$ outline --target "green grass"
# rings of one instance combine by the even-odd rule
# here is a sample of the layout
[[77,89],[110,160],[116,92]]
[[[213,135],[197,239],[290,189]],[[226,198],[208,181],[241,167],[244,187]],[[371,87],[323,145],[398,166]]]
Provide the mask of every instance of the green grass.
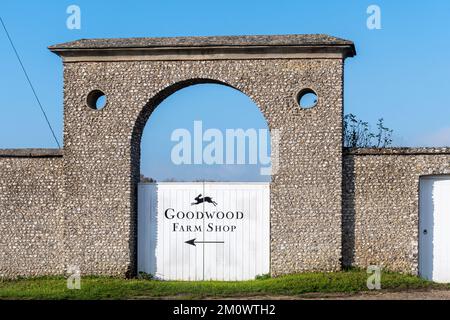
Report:
[[[203,282],[163,281],[136,279],[127,279],[104,277],[81,277],[81,290],[69,290],[66,286],[66,279],[62,277],[46,277],[0,281],[0,299],[123,299],[168,297],[173,298],[193,299],[207,297],[237,297],[271,295],[297,295],[309,293],[352,293],[368,291],[366,286],[367,272],[360,270],[351,270],[334,273],[310,273],[291,275],[275,278],[262,277],[257,280],[238,282],[207,281]],[[383,272],[381,281],[382,289],[389,290],[448,288],[413,276],[387,272]]]

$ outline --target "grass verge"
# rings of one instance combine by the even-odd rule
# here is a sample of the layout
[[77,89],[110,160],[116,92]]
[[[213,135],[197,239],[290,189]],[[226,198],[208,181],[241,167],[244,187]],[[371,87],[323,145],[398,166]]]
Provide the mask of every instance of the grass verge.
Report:
[[[124,299],[174,297],[196,299],[207,297],[236,297],[274,295],[299,295],[309,293],[352,293],[368,291],[366,284],[368,274],[363,270],[350,270],[333,273],[308,273],[256,280],[237,282],[207,281],[196,282],[174,281],[161,281],[137,279],[127,279],[104,277],[81,277],[81,290],[69,290],[66,286],[66,279],[62,277],[46,277],[0,281],[0,299]],[[427,289],[436,288],[444,289],[450,287],[429,282],[414,276],[388,272],[383,272],[381,281],[382,289],[387,290]]]

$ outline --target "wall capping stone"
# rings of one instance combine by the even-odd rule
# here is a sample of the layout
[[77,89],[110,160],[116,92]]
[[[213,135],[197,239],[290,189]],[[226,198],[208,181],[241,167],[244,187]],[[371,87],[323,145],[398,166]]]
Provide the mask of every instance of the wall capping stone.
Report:
[[267,36],[235,36],[189,37],[147,38],[107,39],[83,39],[71,42],[50,46],[49,50],[62,57],[65,62],[112,61],[138,61],[155,60],[159,61],[176,60],[226,60],[255,59],[306,59],[310,58],[319,59],[343,59],[357,55],[354,44],[350,41],[326,35],[271,35]]
[[446,155],[450,154],[450,148],[446,147],[418,147],[416,148],[344,148],[344,155],[365,156],[372,155],[374,156],[387,155],[440,155],[438,154]]
[[63,149],[54,149],[32,148],[25,148],[23,149],[0,149],[0,158],[48,158],[63,157]]

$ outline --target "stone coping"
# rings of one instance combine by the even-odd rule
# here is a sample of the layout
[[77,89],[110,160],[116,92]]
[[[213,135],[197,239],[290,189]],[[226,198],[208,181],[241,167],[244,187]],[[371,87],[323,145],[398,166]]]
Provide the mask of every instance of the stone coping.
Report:
[[441,154],[446,155],[450,154],[450,148],[446,147],[424,147],[408,148],[403,147],[399,148],[344,148],[344,155],[348,155],[363,156],[371,155],[375,156],[382,155],[437,155]]
[[285,58],[289,59],[302,58],[344,58],[356,56],[354,42],[322,34],[294,34],[292,35],[267,35],[180,37],[136,38],[94,39],[82,39],[70,42],[49,46],[49,50],[62,57],[68,62],[89,61],[151,60],[195,60],[218,59],[274,59]]
[[[344,148],[343,155],[375,155],[423,155],[450,154],[450,147],[429,147],[407,148],[402,147],[400,148]],[[28,148],[24,149],[0,149],[0,158],[15,157],[33,158],[46,157],[63,157],[63,149]]]
[[53,149],[33,148],[29,148],[27,149],[0,149],[0,158],[55,158],[63,156],[63,149]]
[[[408,148],[403,147],[399,148],[344,148],[344,155],[423,155],[450,154],[450,147],[426,147]],[[63,157],[63,149],[25,148],[23,149],[0,149],[0,157],[4,158],[7,157],[23,157],[27,158],[52,157]]]
[[138,48],[161,47],[190,47],[245,46],[296,46],[300,45],[307,46],[322,46],[329,45],[354,46],[352,41],[347,40],[322,34],[293,34],[291,35],[255,35],[233,36],[207,36],[185,37],[154,37],[132,38],[83,39],[54,45],[49,47],[50,50],[59,49],[78,49],[121,48]]

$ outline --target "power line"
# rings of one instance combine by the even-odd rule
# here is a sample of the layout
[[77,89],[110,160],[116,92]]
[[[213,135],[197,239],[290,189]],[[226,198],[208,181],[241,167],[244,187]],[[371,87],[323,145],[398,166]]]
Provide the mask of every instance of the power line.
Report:
[[3,27],[16,56],[19,62],[24,74],[31,89],[37,102],[44,117],[51,132],[56,143],[59,149],[60,148],[61,148],[60,144],[51,125],[44,109],[38,97],[33,85],[23,64],[14,44],[6,27],[2,18],[0,16],[0,21]]

